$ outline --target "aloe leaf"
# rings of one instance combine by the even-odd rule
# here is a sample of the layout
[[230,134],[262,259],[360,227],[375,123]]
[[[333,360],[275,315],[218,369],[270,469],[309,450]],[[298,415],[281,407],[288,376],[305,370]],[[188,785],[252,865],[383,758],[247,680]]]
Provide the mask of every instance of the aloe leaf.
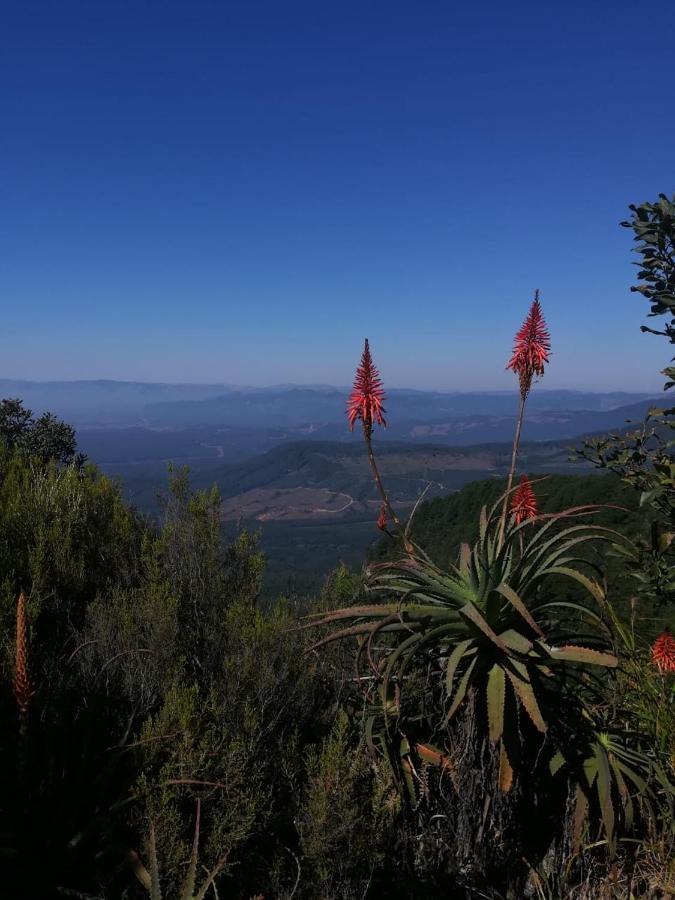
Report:
[[597,763],[597,787],[601,813],[607,839],[611,849],[614,845],[614,831],[615,819],[614,808],[611,795],[611,775],[609,763],[606,753],[602,747],[596,744],[594,749],[594,753]]
[[472,645],[474,639],[470,638],[462,641],[457,644],[448,658],[446,670],[446,679],[445,684],[446,690],[446,694],[448,698],[452,695],[453,689],[453,684],[455,673],[459,664],[468,648]]
[[[526,567],[530,572],[534,568],[546,568],[557,563],[558,559],[566,554],[572,547],[592,541],[614,542],[616,533],[601,526],[585,524],[568,529],[556,535],[540,547],[535,557],[527,563]],[[570,539],[569,535],[576,531],[576,536]]]
[[522,600],[515,590],[508,585],[503,583],[496,588],[497,592],[507,599],[507,600],[534,631],[541,637],[543,633],[541,629],[534,619]]
[[542,715],[531,684],[526,674],[524,679],[516,672],[512,669],[525,670],[524,666],[511,657],[506,668],[506,672],[517,695],[531,720],[537,729],[542,733],[547,732],[547,726]]
[[[455,631],[464,636],[466,631],[461,622],[456,623],[449,623],[437,626],[429,630],[426,634],[420,635],[420,640],[409,646],[404,653],[398,675],[399,680],[402,679],[414,657],[430,644],[438,644],[442,647],[444,643],[443,639],[452,636]],[[454,650],[454,641],[452,644]]]
[[506,680],[503,668],[496,663],[489,672],[486,691],[488,720],[490,740],[496,742],[501,738],[504,727],[504,715]]
[[[309,651],[317,649],[328,644],[347,637],[363,635],[370,635],[376,626],[376,623],[363,623],[339,630],[332,633],[314,643],[309,647]],[[395,623],[393,622],[383,630],[396,631],[400,631],[404,630],[409,632],[415,626],[412,624]]]
[[390,615],[398,609],[398,604],[392,603],[390,604],[374,604],[355,607],[347,607],[327,613],[323,612],[310,615],[304,618],[313,620],[312,622],[303,622],[302,628],[316,627],[329,624],[339,619],[377,616]]
[[576,581],[588,590],[589,593],[602,603],[605,599],[605,594],[601,586],[576,569],[558,566],[555,566],[545,570],[542,574],[547,575],[556,574],[564,576]]
[[647,782],[630,767],[620,760],[614,757],[613,766],[629,779],[637,788],[640,793],[647,794],[649,793],[649,788]]
[[508,649],[513,650],[524,655],[528,654],[532,649],[535,644],[515,629],[508,629],[499,634],[500,639]]
[[566,646],[552,647],[547,648],[552,659],[559,661],[566,661],[578,663],[583,663],[614,668],[618,665],[618,658],[614,655],[586,647],[573,645],[564,645]]
[[128,849],[126,856],[126,860],[131,870],[143,887],[150,893],[152,889],[152,882],[151,875],[143,864],[137,852],[132,849]]
[[566,764],[566,760],[561,751],[557,751],[550,760],[549,765],[549,769],[551,776],[555,776],[560,769]]
[[608,632],[609,628],[602,618],[592,610],[580,604],[569,601],[552,601],[534,606],[532,610],[533,614],[539,615],[545,610],[569,609],[577,613],[581,616],[588,618]]
[[506,651],[506,647],[498,636],[485,620],[481,613],[473,603],[468,603],[459,609],[459,613],[471,622],[501,650]]
[[418,797],[413,777],[413,773],[414,771],[412,763],[409,757],[402,760],[401,765],[403,773],[405,786],[408,792],[410,802],[413,807],[418,803]]
[[445,727],[452,718],[459,707],[465,698],[472,672],[476,665],[477,659],[478,658],[474,657],[463,676],[459,684],[450,708],[446,715],[442,726]]
[[584,825],[588,810],[588,798],[579,784],[576,789],[575,804],[575,810],[573,830],[573,851],[578,852],[581,846]]

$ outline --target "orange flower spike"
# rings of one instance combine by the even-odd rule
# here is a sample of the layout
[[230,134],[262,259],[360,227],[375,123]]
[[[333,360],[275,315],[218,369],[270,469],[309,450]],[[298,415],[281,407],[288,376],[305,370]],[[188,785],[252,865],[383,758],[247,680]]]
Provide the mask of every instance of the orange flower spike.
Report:
[[659,670],[663,672],[675,672],[675,639],[671,633],[666,629],[654,642],[652,646],[652,660]]
[[384,411],[383,403],[385,396],[378,370],[373,363],[368,340],[366,338],[360,364],[356,373],[353,389],[348,399],[347,416],[348,414],[349,429],[352,430],[357,419],[361,419],[365,429],[371,429],[375,423],[386,427],[386,422],[383,416]]
[[513,493],[511,499],[510,512],[515,518],[516,525],[530,519],[536,517],[538,513],[538,508],[536,498],[530,481],[527,475],[522,475],[519,487]]
[[381,507],[378,519],[376,524],[378,529],[385,531],[387,524],[387,515],[384,503]]
[[17,600],[16,619],[16,639],[15,662],[14,692],[21,715],[27,714],[29,705],[33,692],[30,682],[28,668],[28,630],[26,610],[26,599],[23,591]]
[[550,349],[550,336],[543,316],[539,299],[539,292],[537,289],[532,305],[522,326],[515,336],[512,356],[507,365],[507,369],[512,369],[519,377],[522,396],[528,393],[534,376],[542,377],[544,373],[544,364],[548,364]]

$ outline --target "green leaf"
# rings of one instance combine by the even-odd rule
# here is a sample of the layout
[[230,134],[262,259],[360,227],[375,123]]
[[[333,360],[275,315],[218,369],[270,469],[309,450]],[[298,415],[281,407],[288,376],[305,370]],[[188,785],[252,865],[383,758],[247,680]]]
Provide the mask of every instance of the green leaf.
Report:
[[508,649],[513,650],[524,655],[528,654],[533,649],[533,642],[531,641],[515,629],[508,629],[499,634],[499,637]]
[[506,647],[498,636],[488,624],[477,608],[473,603],[467,603],[459,609],[459,613],[471,622],[501,650],[506,651]]
[[560,769],[566,764],[565,758],[561,752],[557,751],[550,760],[549,765],[549,770],[551,775],[555,776]]
[[[525,666],[512,658],[509,661],[509,665],[506,670],[512,685],[518,697],[536,728],[542,733],[547,732],[547,727],[536,699],[533,688],[527,676]],[[521,672],[525,671],[525,678],[510,669],[512,667],[516,668]]]
[[473,639],[469,638],[458,643],[450,655],[447,662],[445,688],[446,686],[446,694],[448,698],[452,695],[453,689],[453,684],[455,673],[459,664],[468,648],[473,644]]
[[495,742],[501,738],[504,727],[504,713],[506,682],[504,669],[496,663],[489,672],[486,691],[487,701],[487,708],[490,740]]
[[601,604],[605,599],[605,594],[600,585],[577,570],[560,566],[555,566],[545,570],[545,574],[557,574],[562,575],[576,581],[586,588]]
[[450,708],[445,717],[443,725],[445,727],[452,718],[459,707],[465,698],[471,675],[478,659],[474,658],[468,667],[461,680]]
[[503,583],[496,588],[497,592],[506,598],[513,607],[534,631],[538,635],[542,637],[543,633],[540,627],[534,620],[531,614],[518,594],[508,585]]
[[614,827],[615,821],[614,808],[611,795],[611,786],[612,782],[610,768],[606,753],[600,745],[596,743],[594,753],[597,763],[597,787],[601,813],[607,839],[611,850],[614,845]]
[[571,645],[556,647],[547,647],[548,652],[552,659],[559,661],[564,661],[604,666],[613,668],[618,665],[618,660],[616,656],[586,647]]

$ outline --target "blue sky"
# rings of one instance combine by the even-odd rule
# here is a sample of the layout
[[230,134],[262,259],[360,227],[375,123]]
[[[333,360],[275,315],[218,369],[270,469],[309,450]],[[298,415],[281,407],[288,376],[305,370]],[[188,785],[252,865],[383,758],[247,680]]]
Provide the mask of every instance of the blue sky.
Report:
[[630,233],[618,227],[630,204],[675,191],[675,125],[672,64],[675,41],[675,4],[672,0],[550,3],[356,2],[42,2],[3,0],[0,33],[0,377],[103,378],[255,384],[349,382],[366,334],[387,385],[457,390],[513,387],[504,367],[515,332],[538,286],[555,351],[544,384],[549,387],[659,389],[669,347],[660,339],[639,334],[647,304],[627,290],[633,277]]

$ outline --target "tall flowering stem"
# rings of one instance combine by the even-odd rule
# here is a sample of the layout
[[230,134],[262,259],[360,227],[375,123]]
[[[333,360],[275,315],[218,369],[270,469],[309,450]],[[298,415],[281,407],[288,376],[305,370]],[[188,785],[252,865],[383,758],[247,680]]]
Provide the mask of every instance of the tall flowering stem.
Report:
[[[412,553],[413,548],[408,540],[403,527],[391,503],[382,481],[375,457],[372,444],[372,434],[375,423],[386,428],[384,401],[385,396],[379,373],[373,362],[368,340],[366,337],[360,363],[356,372],[353,388],[347,402],[347,414],[350,431],[352,431],[357,420],[361,420],[369,464],[382,501],[383,509],[401,536],[407,553]],[[378,528],[383,519],[382,511],[378,520]]]
[[515,337],[512,355],[507,365],[507,369],[511,369],[518,375],[520,388],[519,406],[512,450],[511,461],[504,498],[501,521],[501,534],[503,535],[508,510],[520,443],[525,406],[534,378],[543,376],[545,364],[549,363],[550,343],[550,336],[542,313],[538,290],[536,289],[533,302],[525,320]]
[[19,711],[20,717],[23,721],[27,716],[31,699],[33,692],[30,681],[28,667],[28,631],[25,593],[21,592],[17,601],[16,620],[15,674],[13,688]]
[[28,719],[31,699],[34,693],[29,676],[29,660],[28,637],[27,604],[25,594],[21,592],[17,601],[16,614],[15,671],[13,689],[19,711],[19,728],[17,754],[17,772],[19,784],[24,785],[27,763]]

